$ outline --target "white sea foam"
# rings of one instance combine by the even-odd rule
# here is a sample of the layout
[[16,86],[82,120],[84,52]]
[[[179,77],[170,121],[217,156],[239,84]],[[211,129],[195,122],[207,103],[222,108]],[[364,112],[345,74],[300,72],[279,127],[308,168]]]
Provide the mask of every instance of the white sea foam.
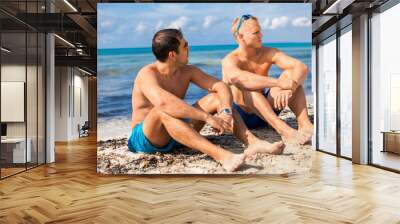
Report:
[[99,141],[101,140],[105,140],[117,138],[127,137],[130,135],[131,127],[130,129],[131,120],[125,117],[115,117],[115,118],[104,120],[99,120],[98,124],[98,128],[97,137]]

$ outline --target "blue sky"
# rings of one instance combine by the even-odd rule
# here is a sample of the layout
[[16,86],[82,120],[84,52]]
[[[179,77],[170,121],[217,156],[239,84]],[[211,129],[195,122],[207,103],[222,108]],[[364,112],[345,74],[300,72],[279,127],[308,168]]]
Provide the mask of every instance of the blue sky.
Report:
[[250,14],[259,18],[263,34],[263,42],[267,43],[276,42],[311,42],[311,3],[278,3],[192,3],[187,4],[177,3],[98,3],[98,48],[120,48],[151,47],[151,39],[156,31],[163,28],[181,28],[185,37],[191,46],[202,45],[235,44],[235,42],[230,32],[231,23],[235,17],[245,14]]

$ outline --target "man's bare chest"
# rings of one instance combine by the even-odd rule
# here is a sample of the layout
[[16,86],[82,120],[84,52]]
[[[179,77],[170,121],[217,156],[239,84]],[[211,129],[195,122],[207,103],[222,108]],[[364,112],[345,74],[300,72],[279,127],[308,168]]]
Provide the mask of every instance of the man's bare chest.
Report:
[[174,77],[176,78],[165,79],[159,80],[160,87],[167,91],[180,98],[182,98],[184,97],[189,86],[189,84],[190,80],[189,80],[185,77]]
[[271,64],[270,63],[266,63],[248,62],[243,62],[241,63],[240,63],[239,67],[243,70],[247,71],[261,75],[267,75],[269,70],[271,66]]

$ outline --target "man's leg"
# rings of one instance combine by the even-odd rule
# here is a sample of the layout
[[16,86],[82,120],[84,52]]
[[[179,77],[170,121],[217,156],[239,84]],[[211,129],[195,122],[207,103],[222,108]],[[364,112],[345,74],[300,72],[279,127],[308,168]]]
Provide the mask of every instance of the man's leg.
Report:
[[[306,100],[303,86],[299,86],[293,94],[289,101],[289,108],[293,111],[296,116],[298,124],[298,129],[305,138],[304,142],[308,142],[312,137],[314,128],[308,116]],[[267,99],[271,106],[273,105],[274,99],[277,95],[280,90],[277,88],[271,88],[270,92]],[[290,71],[284,71],[279,78],[280,79],[288,78]]]
[[259,92],[253,91],[242,91],[243,95],[244,102],[247,107],[251,109],[251,113],[252,112],[256,114],[267,122],[281,135],[285,137],[290,137],[295,130],[289,126],[276,115],[271,106],[263,94]]
[[[242,141],[248,147],[245,151],[246,156],[249,156],[258,152],[263,153],[280,154],[284,148],[284,144],[280,141],[272,144],[266,141],[264,141],[258,138],[248,129],[240,115],[236,110],[233,110],[233,131],[234,135]],[[208,113],[212,114],[217,112],[221,110],[221,106],[220,101],[217,95],[213,93],[211,93],[199,100],[194,106]],[[193,121],[192,124],[195,130],[200,131],[203,126],[204,126],[204,122],[198,121]]]
[[254,91],[242,91],[243,96],[243,100],[247,108],[251,109],[251,112],[256,114],[265,121],[269,123],[282,137],[285,142],[295,144],[305,144],[308,140],[308,138],[289,126],[276,115],[268,101],[262,93]]
[[[237,137],[247,145],[248,145],[255,142],[259,139],[258,138],[250,132],[246,126],[238,113],[234,110],[233,113],[233,117],[234,121],[233,128],[234,135]],[[195,105],[195,107],[204,111],[207,113],[212,114],[216,113],[222,109],[220,105],[220,101],[216,93],[211,93],[199,100]],[[192,125],[196,130],[200,131],[204,125],[204,122],[200,121],[192,121]]]
[[[300,85],[293,94],[290,100],[289,101],[289,108],[295,113],[298,123],[298,127],[300,131],[304,131],[309,133],[314,131],[313,130],[313,125],[310,120],[308,116],[307,106],[305,94],[304,89],[302,85]],[[276,88],[272,88],[274,89],[271,89],[271,97],[268,97],[268,101],[273,105],[273,97],[275,96]],[[290,77],[290,72],[292,71],[284,71],[278,79],[282,79]]]
[[[220,107],[220,102],[218,97],[217,94],[214,93],[210,93],[202,98],[194,104],[194,107],[202,110],[207,113],[212,114],[216,113],[219,111]],[[196,120],[191,120],[191,125],[195,130],[199,132],[204,126],[205,124],[205,122]]]
[[186,146],[200,151],[210,156],[217,161],[221,163],[224,168],[228,171],[235,171],[244,161],[244,155],[242,154],[236,155],[228,151],[213,144],[188,125],[188,124],[179,119],[174,118],[156,108],[148,114],[143,123],[143,132],[147,139],[155,146],[161,147],[167,144],[171,137],[180,143]]
[[308,114],[307,108],[306,99],[303,87],[299,86],[296,90],[293,95],[289,101],[289,107],[295,114],[297,119],[299,131],[302,131],[308,133],[313,133],[313,125],[310,120]]

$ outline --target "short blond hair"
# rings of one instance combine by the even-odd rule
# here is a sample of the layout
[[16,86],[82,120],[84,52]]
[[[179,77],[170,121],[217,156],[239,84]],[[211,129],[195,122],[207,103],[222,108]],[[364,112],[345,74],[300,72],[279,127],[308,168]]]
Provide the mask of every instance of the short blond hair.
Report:
[[[237,30],[237,26],[241,18],[242,17],[237,16],[239,17],[237,17],[233,20],[231,28],[231,32],[234,38],[236,39]],[[241,26],[248,20],[256,20],[254,21],[258,22],[258,18],[253,16],[252,17],[246,20],[243,20]]]

